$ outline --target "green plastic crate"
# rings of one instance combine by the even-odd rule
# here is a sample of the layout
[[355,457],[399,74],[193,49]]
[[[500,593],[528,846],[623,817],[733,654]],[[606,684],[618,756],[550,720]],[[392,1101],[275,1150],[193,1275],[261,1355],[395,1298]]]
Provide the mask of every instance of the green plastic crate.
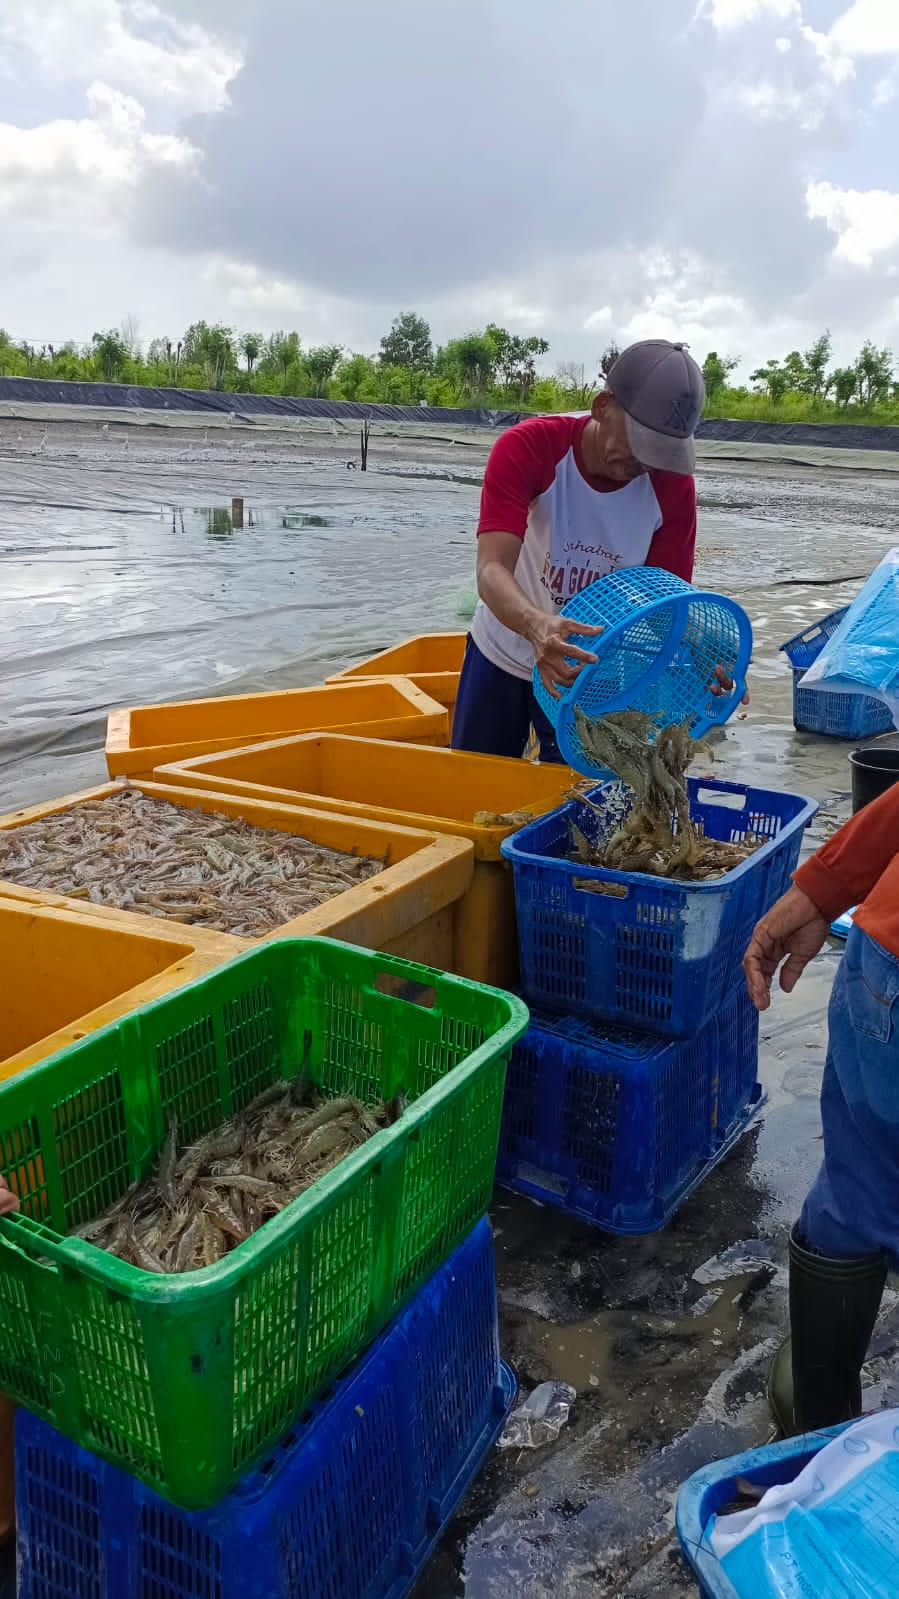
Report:
[[[162,998],[0,1086],[0,1167],[22,1199],[22,1213],[0,1222],[0,1390],[184,1508],[206,1509],[223,1496],[355,1355],[369,1343],[485,1212],[491,1197],[508,1056],[527,1026],[527,1008],[511,995],[410,963],[323,939],[270,942]],[[152,1171],[172,1114],[182,1139],[192,1140],[238,1110],[268,1085],[302,1071],[327,1091],[390,1098],[401,1088],[412,1101],[399,1122],[370,1139],[219,1264],[177,1277],[145,1273],[66,1233],[106,1209],[132,1181]]]

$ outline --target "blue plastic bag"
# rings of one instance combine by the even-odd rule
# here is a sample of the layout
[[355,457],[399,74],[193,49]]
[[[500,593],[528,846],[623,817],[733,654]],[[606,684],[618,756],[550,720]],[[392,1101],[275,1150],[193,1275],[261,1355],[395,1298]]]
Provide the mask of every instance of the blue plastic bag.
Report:
[[824,686],[835,692],[860,694],[880,698],[889,706],[895,721],[899,721],[899,548],[894,548],[884,558],[864,586],[839,625],[799,683],[800,687]]
[[896,1599],[899,1540],[899,1409],[882,1411],[852,1426],[818,1452],[794,1481],[772,1487],[755,1508],[716,1518],[709,1543],[738,1595],[761,1599]]
[[853,925],[855,912],[858,908],[857,905],[836,919],[831,924],[830,931],[833,936],[842,939],[847,939]]

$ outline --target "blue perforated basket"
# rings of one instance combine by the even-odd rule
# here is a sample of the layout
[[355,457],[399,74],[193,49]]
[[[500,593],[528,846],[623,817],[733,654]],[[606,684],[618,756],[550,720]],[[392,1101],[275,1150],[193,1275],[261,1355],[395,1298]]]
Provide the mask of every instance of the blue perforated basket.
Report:
[[[852,1423],[848,1422],[829,1429],[803,1435],[717,1461],[695,1473],[681,1486],[676,1505],[676,1524],[682,1550],[699,1583],[702,1599],[753,1599],[753,1591],[736,1589],[712,1548],[710,1540],[716,1518],[739,1494],[738,1479],[749,1481],[762,1490],[792,1482],[818,1453]],[[789,1592],[816,1594],[821,1599],[827,1599],[832,1590],[827,1586],[826,1572],[794,1573],[795,1586]],[[838,1592],[845,1598],[847,1590],[841,1585]],[[895,1508],[890,1506],[892,1524],[895,1519]]]
[[489,1225],[482,1221],[362,1359],[225,1499],[208,1511],[184,1511],[24,1410],[16,1417],[16,1476],[20,1599],[399,1599],[408,1593],[500,1429],[515,1391],[514,1378],[499,1359],[493,1247]]
[[741,981],[708,1025],[692,1040],[666,1041],[645,1033],[533,1013],[528,1032],[514,1049],[507,1076],[497,1173],[497,1181],[616,1233],[645,1233],[658,1229],[735,1144],[763,1101],[757,1078],[759,1018]]
[[850,610],[847,605],[812,625],[781,646],[793,670],[793,722],[797,730],[826,736],[849,739],[873,736],[890,730],[894,725],[892,713],[884,702],[873,696],[834,691],[822,685],[801,686],[802,679]]
[[[661,568],[635,567],[611,573],[588,586],[566,604],[560,614],[573,622],[603,627],[600,637],[574,636],[570,642],[597,655],[597,663],[584,666],[571,686],[557,700],[547,690],[535,668],[533,683],[535,695],[555,730],[561,754],[568,765],[588,776],[607,775],[585,751],[576,731],[575,709],[592,718],[626,710],[642,711],[663,726],[689,720],[695,737],[726,721],[742,701],[752,646],[751,623],[740,606],[723,596],[701,591]],[[717,666],[722,666],[736,684],[729,694],[714,694],[711,687]]]
[[617,827],[627,811],[627,791],[621,783],[607,783],[591,791],[592,806],[576,800],[538,819],[502,843],[502,853],[513,864],[522,990],[529,1003],[553,1011],[570,1010],[670,1037],[691,1037],[711,1018],[737,978],[753,926],[787,888],[799,857],[803,833],[817,812],[818,804],[799,795],[758,789],[719,780],[689,778],[691,819],[712,839],[735,840],[749,832],[765,841],[745,862],[719,879],[692,883],[583,865],[568,858],[573,845],[572,822],[592,841]]

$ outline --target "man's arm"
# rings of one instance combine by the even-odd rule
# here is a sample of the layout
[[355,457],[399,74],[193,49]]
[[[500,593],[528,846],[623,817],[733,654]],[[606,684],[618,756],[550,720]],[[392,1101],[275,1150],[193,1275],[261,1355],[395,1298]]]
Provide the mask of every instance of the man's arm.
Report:
[[661,567],[689,583],[693,580],[697,524],[695,480],[691,477],[665,472],[653,472],[652,479],[663,520],[652,541],[646,562],[648,566]]
[[[477,581],[479,597],[500,622],[531,644],[543,684],[554,697],[559,697],[555,684],[570,685],[581,666],[596,657],[564,642],[570,635],[594,636],[602,630],[579,624],[575,629],[566,621],[542,610],[527,596],[515,578],[515,571],[526,532],[531,503],[550,486],[559,455],[568,448],[568,436],[564,429],[564,420],[554,418],[519,424],[500,436],[490,453],[483,484],[478,532]],[[566,654],[580,664],[566,664]]]
[[[581,623],[572,624],[567,619],[541,611],[525,594],[514,576],[523,540],[516,534],[498,530],[481,532],[478,537],[477,560],[477,583],[479,596],[500,622],[531,644],[542,681],[550,694],[559,698],[557,684],[567,687],[576,677],[582,665],[596,660],[595,655],[565,641],[572,636],[597,636],[603,629]],[[579,664],[569,664],[567,657]]]

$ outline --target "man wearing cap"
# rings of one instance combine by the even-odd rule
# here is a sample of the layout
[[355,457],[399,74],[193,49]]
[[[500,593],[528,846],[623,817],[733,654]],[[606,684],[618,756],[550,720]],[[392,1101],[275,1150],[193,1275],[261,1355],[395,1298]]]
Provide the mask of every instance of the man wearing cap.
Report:
[[500,436],[490,455],[482,489],[477,555],[478,603],[466,648],[453,722],[453,748],[516,758],[526,751],[532,724],[539,739],[541,760],[561,760],[552,728],[533,696],[531,684],[535,663],[548,690],[556,696],[594,656],[565,640],[600,632],[580,623],[572,627],[559,613],[568,600],[584,587],[619,567],[657,565],[691,582],[696,534],[695,433],[705,399],[702,373],[683,345],[652,339],[632,345],[618,357],[588,415],[529,417]]

